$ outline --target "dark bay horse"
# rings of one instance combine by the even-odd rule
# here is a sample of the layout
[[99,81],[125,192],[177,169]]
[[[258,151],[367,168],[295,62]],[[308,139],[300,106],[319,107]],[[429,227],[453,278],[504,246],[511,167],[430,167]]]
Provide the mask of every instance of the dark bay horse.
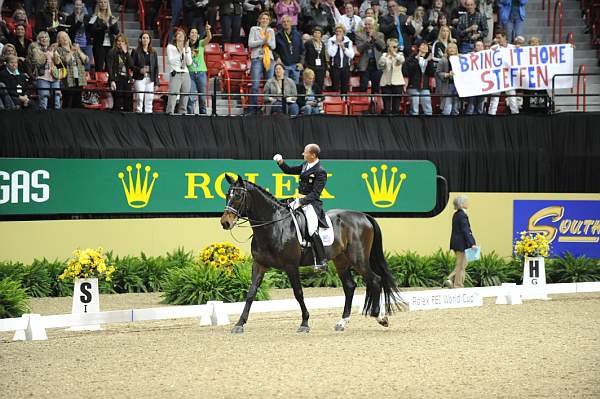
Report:
[[[253,234],[251,249],[253,260],[252,281],[248,292],[245,306],[239,320],[232,330],[232,333],[242,333],[254,298],[267,270],[271,267],[286,271],[302,313],[302,322],[297,332],[309,332],[309,313],[305,305],[298,267],[306,265],[313,265],[312,248],[304,249],[300,246],[295,228],[289,209],[263,188],[238,176],[237,180],[226,173],[226,178],[230,185],[226,198],[226,206],[220,222],[224,229],[232,229],[240,218],[247,218],[252,226]],[[331,219],[334,230],[335,240],[331,246],[325,247],[327,258],[332,259],[342,283],[345,296],[345,304],[341,320],[335,326],[336,331],[343,331],[349,321],[354,291],[356,286],[351,273],[351,267],[362,276],[366,284],[366,292],[363,314],[377,318],[378,323],[385,327],[389,326],[386,314],[390,314],[399,309],[403,302],[384,257],[381,230],[374,218],[364,213],[337,209],[326,212]],[[380,299],[383,292],[385,314],[380,316]]]

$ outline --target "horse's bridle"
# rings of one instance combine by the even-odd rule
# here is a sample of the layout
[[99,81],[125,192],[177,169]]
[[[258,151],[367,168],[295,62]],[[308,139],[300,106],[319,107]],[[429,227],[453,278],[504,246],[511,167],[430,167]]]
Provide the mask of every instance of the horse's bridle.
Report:
[[[224,212],[228,211],[233,214],[236,218],[234,222],[234,226],[247,227],[255,228],[256,227],[261,227],[276,223],[291,217],[291,212],[286,214],[283,218],[267,221],[253,220],[249,218],[241,215],[245,214],[248,208],[248,204],[247,200],[248,196],[248,189],[244,186],[231,186],[230,189],[229,198],[224,209]],[[239,190],[243,193],[240,204],[239,209],[235,209],[231,204],[233,196],[230,192],[235,192],[235,190]],[[249,226],[241,226],[245,223],[249,223]],[[258,224],[253,224],[253,222],[258,222]],[[238,223],[239,219],[242,221]]]

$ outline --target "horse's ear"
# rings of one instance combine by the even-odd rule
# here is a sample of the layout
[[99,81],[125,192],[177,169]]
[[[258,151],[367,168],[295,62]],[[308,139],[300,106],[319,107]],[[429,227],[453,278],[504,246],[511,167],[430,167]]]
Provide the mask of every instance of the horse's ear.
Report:
[[230,185],[234,184],[235,181],[233,177],[228,173],[227,174],[226,172],[225,177],[227,181]]
[[241,175],[238,174],[238,178],[237,180],[238,184],[243,186],[244,184],[243,180],[241,176]]

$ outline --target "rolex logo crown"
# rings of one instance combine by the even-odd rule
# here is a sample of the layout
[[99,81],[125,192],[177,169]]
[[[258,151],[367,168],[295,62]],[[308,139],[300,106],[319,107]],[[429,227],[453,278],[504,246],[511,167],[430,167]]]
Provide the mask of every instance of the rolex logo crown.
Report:
[[151,196],[154,184],[159,175],[156,171],[152,175],[152,180],[148,187],[148,181],[151,168],[148,164],[144,169],[146,173],[142,185],[141,176],[141,163],[135,163],[136,171],[135,184],[132,174],[132,166],[128,165],[126,168],[128,175],[128,185],[125,181],[125,175],[122,171],[118,173],[118,178],[121,180],[127,201],[129,205],[134,208],[142,208],[146,206]]
[[391,168],[391,175],[388,181],[387,174],[388,165],[382,164],[380,167],[382,172],[380,180],[378,180],[377,173],[378,169],[374,165],[370,170],[372,173],[372,185],[370,181],[368,173],[362,173],[361,177],[364,180],[370,195],[371,200],[374,206],[381,208],[388,208],[394,205],[401,186],[407,176],[404,172],[398,175],[399,179],[396,184],[396,178],[398,170],[395,166]]

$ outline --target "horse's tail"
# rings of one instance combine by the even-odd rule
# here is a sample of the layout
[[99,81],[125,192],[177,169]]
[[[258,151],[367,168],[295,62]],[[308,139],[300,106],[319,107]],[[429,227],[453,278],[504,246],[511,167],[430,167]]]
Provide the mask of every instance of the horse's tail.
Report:
[[[381,229],[375,219],[371,216],[366,214],[366,216],[373,226],[374,232],[374,237],[369,259],[370,265],[374,272],[381,277],[382,291],[383,289],[386,314],[392,314],[397,310],[401,310],[406,303],[402,297],[397,287],[392,273],[386,261],[383,250]],[[367,290],[363,314],[368,315],[371,309],[373,303],[373,299],[381,295],[381,292],[370,292],[367,285]]]

